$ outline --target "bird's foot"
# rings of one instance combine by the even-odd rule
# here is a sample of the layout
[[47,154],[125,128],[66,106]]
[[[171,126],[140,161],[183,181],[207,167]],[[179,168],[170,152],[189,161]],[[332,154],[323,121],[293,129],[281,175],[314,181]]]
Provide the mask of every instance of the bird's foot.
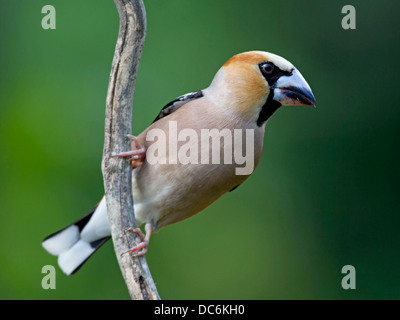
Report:
[[130,151],[120,153],[112,155],[112,157],[128,158],[127,160],[132,162],[132,167],[134,167],[137,161],[142,161],[145,159],[146,155],[146,150],[144,146],[143,146],[138,142],[136,137],[132,135],[127,135],[132,141],[132,150]]
[[132,231],[136,233],[140,237],[141,241],[139,244],[128,250],[122,253],[121,252],[121,256],[127,253],[132,253],[136,252],[135,257],[139,257],[145,255],[147,252],[150,239],[152,231],[152,228],[150,224],[146,224],[145,229],[146,227],[146,234],[143,234],[143,233],[140,228],[130,228],[125,231]]

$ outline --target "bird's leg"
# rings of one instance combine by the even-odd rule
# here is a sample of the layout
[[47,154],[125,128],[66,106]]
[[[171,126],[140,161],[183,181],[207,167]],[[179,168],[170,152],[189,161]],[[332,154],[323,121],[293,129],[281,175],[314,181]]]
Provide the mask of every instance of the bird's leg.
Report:
[[144,146],[143,146],[138,142],[136,137],[132,135],[127,135],[132,141],[132,150],[130,151],[124,152],[117,154],[112,155],[112,157],[128,158],[127,160],[132,162],[132,166],[133,168],[138,160],[143,161],[145,158],[146,154],[146,150]]
[[141,240],[141,242],[137,245],[129,250],[125,251],[126,252],[121,253],[121,256],[127,253],[132,253],[138,251],[134,256],[136,257],[143,256],[147,251],[152,231],[152,225],[148,222],[145,226],[146,234],[144,235],[140,228],[130,228],[125,231],[132,231],[138,234]]

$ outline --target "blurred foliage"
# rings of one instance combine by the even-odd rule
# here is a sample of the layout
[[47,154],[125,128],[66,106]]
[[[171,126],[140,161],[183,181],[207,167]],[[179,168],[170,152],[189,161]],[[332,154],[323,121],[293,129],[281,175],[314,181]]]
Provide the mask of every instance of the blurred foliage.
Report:
[[[268,124],[263,158],[254,175],[237,190],[226,195],[199,215],[164,229],[154,235],[147,257],[161,296],[167,299],[400,299],[399,170],[400,109],[397,95],[399,64],[399,1],[352,0],[357,12],[357,29],[345,31],[341,26],[341,9],[347,1],[187,0],[145,1],[148,19],[148,32],[135,92],[133,125],[135,134],[146,128],[164,104],[182,94],[207,87],[218,68],[231,56],[242,51],[263,50],[280,54],[295,64],[310,84],[316,97],[318,108],[291,107],[279,110]],[[118,15],[112,0],[61,1],[1,0],[0,27],[0,299],[127,299],[128,295],[110,241],[75,275],[67,278],[57,267],[56,290],[43,290],[41,268],[47,264],[56,265],[56,260],[40,247],[43,237],[80,217],[100,199],[103,193],[101,169],[105,100],[110,68],[118,30]],[[357,269],[357,290],[341,289],[341,268],[349,263]],[[43,30],[41,8],[47,4],[55,6],[57,13],[57,30]]]

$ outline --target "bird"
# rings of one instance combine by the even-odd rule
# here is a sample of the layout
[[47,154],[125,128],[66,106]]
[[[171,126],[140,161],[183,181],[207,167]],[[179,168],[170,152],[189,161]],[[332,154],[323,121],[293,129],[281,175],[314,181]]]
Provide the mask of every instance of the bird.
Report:
[[[224,194],[237,188],[253,173],[261,158],[266,124],[275,111],[282,106],[294,105],[303,106],[316,106],[316,100],[309,85],[300,72],[292,63],[278,55],[263,51],[247,51],[233,56],[225,62],[215,75],[207,88],[182,95],[165,105],[151,124],[137,136],[128,135],[132,140],[132,150],[111,156],[126,158],[132,162],[132,188],[135,216],[139,227],[144,225],[145,233],[139,228],[128,229],[139,234],[141,241],[138,245],[126,252],[140,256],[147,252],[151,234],[166,226],[190,217],[202,211]],[[81,218],[64,228],[46,237],[41,244],[45,250],[58,258],[58,265],[66,275],[74,274],[94,252],[102,246],[111,236],[108,220],[106,203],[104,195],[100,202]],[[252,156],[247,172],[237,173],[243,163],[234,149],[244,144]],[[196,147],[199,154],[187,155]],[[251,141],[253,145],[247,146],[246,141]],[[209,134],[203,137],[204,132]],[[243,155],[241,148],[239,154]]]

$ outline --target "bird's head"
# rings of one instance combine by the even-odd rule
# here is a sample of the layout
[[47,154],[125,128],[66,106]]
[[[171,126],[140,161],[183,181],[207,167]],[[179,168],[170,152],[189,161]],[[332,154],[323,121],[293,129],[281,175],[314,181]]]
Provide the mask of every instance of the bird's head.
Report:
[[262,126],[275,110],[281,106],[296,105],[315,106],[316,102],[310,87],[299,71],[287,60],[277,55],[271,53],[259,51],[251,51],[235,55],[227,61],[217,73],[212,82],[209,88],[204,90],[205,94],[209,97],[211,101],[225,109],[234,116],[246,117],[251,121],[256,121],[258,126]]

